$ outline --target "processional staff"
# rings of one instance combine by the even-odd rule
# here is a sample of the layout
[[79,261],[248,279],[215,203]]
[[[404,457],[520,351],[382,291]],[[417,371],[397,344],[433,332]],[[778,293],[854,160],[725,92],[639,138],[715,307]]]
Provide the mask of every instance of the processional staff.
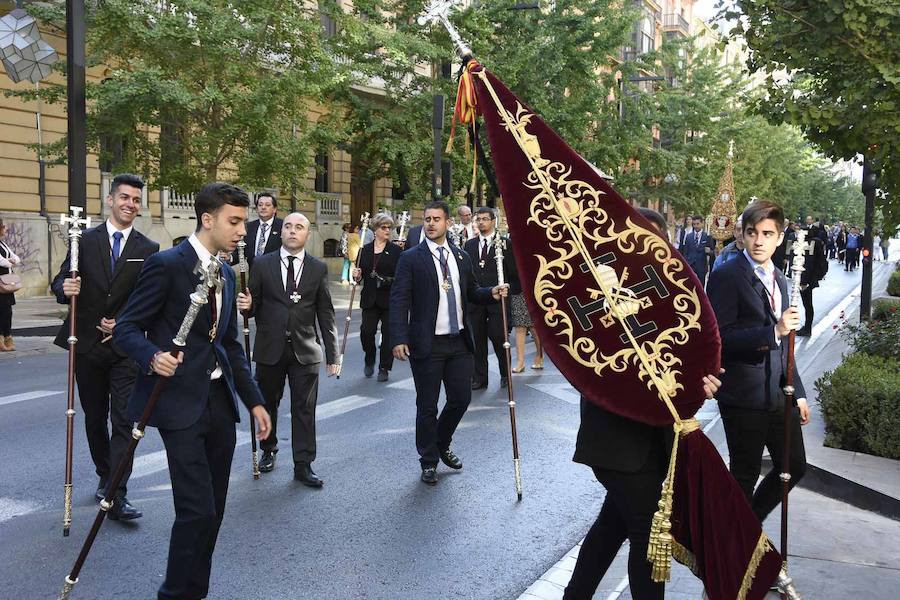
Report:
[[[510,376],[507,388],[508,396],[508,403],[512,440],[512,451],[513,455],[515,484],[517,499],[521,501],[523,496],[517,430],[513,380]],[[504,252],[506,241],[501,235],[500,224],[498,216],[498,228],[494,240],[496,265],[497,269],[498,285],[502,286],[506,283],[503,266]],[[512,375],[511,347],[509,339],[509,329],[507,319],[507,305],[505,296],[500,296],[504,338],[504,358],[508,374]]]
[[[782,470],[780,477],[782,484],[781,525],[781,541],[780,550],[783,561],[782,571],[777,581],[777,586],[783,599],[800,600],[800,596],[788,574],[787,558],[788,554],[788,503],[791,475],[789,471],[791,448],[791,429],[795,396],[794,380],[795,362],[794,353],[796,330],[791,330],[788,337],[787,350],[787,361],[785,377],[785,385],[783,389],[785,399],[784,410],[784,443],[782,457]],[[808,231],[801,229],[796,232],[796,238],[792,246],[793,258],[791,265],[791,284],[790,307],[795,308],[801,304],[801,281],[807,249],[810,243],[805,240]]]
[[[247,294],[247,275],[249,268],[245,254],[246,242],[243,236],[237,245],[240,284],[242,293]],[[258,463],[258,450],[256,436],[256,428],[255,419],[251,412],[249,418],[251,445],[252,473],[254,480],[259,479],[260,475]],[[244,345],[246,357],[249,365],[251,360],[250,332],[249,325],[249,313],[241,310],[243,325]]]
[[[75,390],[75,367],[77,336],[76,335],[77,295],[72,295],[69,300],[69,312],[68,365],[67,383],[66,438],[65,473],[63,531],[64,538],[69,535],[72,515],[72,487],[74,422],[75,410],[74,406]],[[60,214],[60,224],[64,226],[68,224],[70,275],[72,280],[79,278],[79,244],[83,231],[81,226],[90,227],[90,217],[80,217],[84,209],[78,206],[70,206],[71,216],[64,214]]]
[[404,242],[406,235],[406,228],[410,217],[408,211],[403,211],[401,215],[398,218],[399,227],[398,240],[400,242]]
[[[132,461],[138,443],[144,436],[145,428],[162,393],[167,378],[159,375],[139,421],[132,430],[132,439],[114,474],[100,503],[100,508],[72,569],[65,579],[63,588],[57,600],[67,600],[78,579],[79,575],[107,513],[113,506],[115,499],[114,494],[118,489],[127,467]],[[200,274],[201,279],[190,297],[190,305],[168,352],[176,359],[186,344],[188,335],[202,307],[208,303],[209,290],[222,286],[219,277],[220,262],[212,260],[206,270],[198,265],[195,271]]]
[[[345,320],[345,324],[342,342],[341,343],[340,353],[337,362],[337,369],[336,378],[339,379],[341,375],[343,363],[352,315],[353,308],[358,282],[356,278],[351,277],[351,281],[352,285],[347,314]],[[361,225],[359,233],[360,241],[360,248],[355,259],[353,269],[357,269],[359,264],[359,260],[362,250],[361,248],[365,238],[365,233],[369,226],[370,214],[366,211],[361,218]]]

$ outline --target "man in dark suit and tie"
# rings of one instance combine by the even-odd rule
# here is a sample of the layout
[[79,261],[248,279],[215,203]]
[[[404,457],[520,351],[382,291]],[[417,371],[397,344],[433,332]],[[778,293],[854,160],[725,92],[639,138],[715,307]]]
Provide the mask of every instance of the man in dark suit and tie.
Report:
[[[471,380],[473,368],[473,343],[466,316],[468,302],[486,304],[508,294],[509,284],[492,288],[478,288],[468,254],[447,242],[446,234],[449,222],[449,206],[443,201],[432,201],[426,205],[424,224],[426,241],[403,253],[399,259],[391,295],[390,329],[395,359],[410,360],[416,389],[416,444],[420,459],[422,481],[430,486],[437,483],[436,467],[439,459],[450,468],[461,469],[463,464],[450,448],[452,437],[471,400]],[[446,392],[446,404],[439,417],[437,407],[442,381]]]
[[324,262],[306,253],[305,246],[309,233],[309,220],[301,213],[292,213],[285,218],[281,238],[282,246],[279,251],[259,257],[250,272],[249,289],[257,327],[253,356],[256,366],[256,376],[272,421],[271,434],[261,442],[263,454],[259,467],[262,472],[273,471],[278,446],[277,431],[278,411],[286,377],[289,381],[291,394],[291,433],[295,479],[310,487],[321,487],[323,482],[310,467],[316,456],[315,416],[320,365],[323,359],[320,338],[324,341],[328,377],[337,373],[337,334],[334,308],[328,284],[328,269]]
[[203,306],[187,337],[185,346],[176,359],[168,352],[190,304],[189,296],[198,285],[197,267],[208,268],[220,252],[233,252],[244,233],[249,200],[244,190],[225,183],[212,183],[200,190],[195,199],[197,231],[177,247],[155,254],[147,260],[134,291],[114,330],[114,340],[139,365],[139,373],[129,405],[130,418],[137,422],[159,377],[168,378],[148,424],[158,428],[165,446],[174,497],[175,521],[171,531],[166,577],[158,592],[158,600],[206,598],[208,592],[212,556],[223,517],[236,436],[235,425],[239,420],[238,396],[255,418],[260,440],[268,435],[271,425],[260,391],[254,381],[243,348],[238,339],[237,309],[250,310],[250,298],[236,294],[234,271],[222,262],[220,284],[209,290],[209,303]]
[[705,283],[712,253],[712,242],[710,237],[703,229],[704,220],[701,216],[697,215],[692,217],[692,230],[684,235],[683,242],[679,249],[685,259],[697,275],[701,282],[701,285]]
[[[492,303],[487,305],[468,304],[468,321],[471,326],[474,344],[474,372],[471,386],[474,391],[488,387],[488,361],[487,342],[490,340],[499,363],[501,389],[507,387],[509,375],[505,358],[502,304]],[[473,268],[479,287],[493,287],[499,284],[494,243],[496,234],[496,211],[488,207],[479,207],[476,212],[475,223],[479,234],[466,241],[463,247],[473,263]],[[510,241],[507,238],[503,258],[504,280],[510,284],[510,294],[520,293]]]
[[[788,285],[784,275],[772,262],[772,256],[785,235],[781,226],[784,220],[782,208],[770,202],[760,201],[749,206],[743,213],[744,256],[729,261],[713,272],[706,292],[716,313],[722,341],[722,386],[717,395],[729,450],[731,471],[761,521],[778,505],[782,498],[781,482],[785,400],[783,393],[788,350],[786,336],[800,326],[799,310],[789,306]],[[795,403],[791,410],[790,486],[795,486],[805,472],[806,464],[801,425],[809,421],[809,413],[805,391],[799,373],[794,372]],[[764,446],[768,450],[775,466],[756,488]]]
[[[110,215],[105,222],[83,234],[80,249],[78,279],[71,279],[70,254],[66,258],[50,286],[59,303],[67,305],[73,296],[80,297],[76,319],[76,352],[75,373],[81,406],[84,411],[85,430],[92,459],[100,479],[95,498],[103,500],[108,480],[125,454],[131,439],[132,424],[127,415],[127,406],[137,374],[137,365],[111,341],[118,315],[131,293],[146,258],[159,251],[159,244],[147,238],[133,227],[134,220],[140,213],[144,182],[136,175],[126,173],[115,176],[105,203]],[[132,520],[143,515],[127,501],[127,482],[132,468],[129,463],[108,516],[114,520]],[[54,341],[57,346],[67,349],[70,323],[68,315]],[[112,426],[111,436],[107,425],[108,419]]]
[[403,246],[404,250],[408,250],[422,243],[425,239],[424,225],[416,225],[409,229]]
[[[246,235],[245,239],[247,246],[246,258],[248,267],[252,267],[255,258],[264,254],[276,251],[281,247],[280,235],[282,230],[283,220],[277,217],[277,200],[271,192],[261,192],[256,197],[254,201],[257,212],[259,218],[246,224]],[[237,252],[232,254],[231,264],[235,266],[238,262]]]

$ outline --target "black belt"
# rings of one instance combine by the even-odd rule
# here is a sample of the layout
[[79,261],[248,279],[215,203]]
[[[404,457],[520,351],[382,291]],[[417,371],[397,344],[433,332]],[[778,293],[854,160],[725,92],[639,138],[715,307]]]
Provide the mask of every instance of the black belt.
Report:
[[435,338],[446,339],[453,339],[461,337],[461,335],[459,334],[435,334],[434,336]]

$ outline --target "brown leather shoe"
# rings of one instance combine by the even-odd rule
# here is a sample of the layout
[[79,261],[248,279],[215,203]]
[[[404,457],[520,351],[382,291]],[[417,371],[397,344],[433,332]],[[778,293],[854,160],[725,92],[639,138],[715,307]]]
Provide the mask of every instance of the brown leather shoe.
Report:
[[10,351],[6,345],[5,338],[6,337],[0,336],[0,352],[3,352]]
[[5,344],[6,351],[14,351],[15,347],[14,342],[12,336],[5,336],[4,340]]

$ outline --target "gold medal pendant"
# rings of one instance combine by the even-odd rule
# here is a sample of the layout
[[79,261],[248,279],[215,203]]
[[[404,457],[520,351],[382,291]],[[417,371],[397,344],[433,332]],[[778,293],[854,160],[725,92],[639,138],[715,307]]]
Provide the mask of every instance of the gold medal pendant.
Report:
[[445,278],[441,285],[442,289],[445,291],[450,291],[452,288],[451,282],[450,282],[449,278]]
[[217,332],[217,324],[214,324],[212,328],[209,331],[209,336],[210,342],[214,342]]

